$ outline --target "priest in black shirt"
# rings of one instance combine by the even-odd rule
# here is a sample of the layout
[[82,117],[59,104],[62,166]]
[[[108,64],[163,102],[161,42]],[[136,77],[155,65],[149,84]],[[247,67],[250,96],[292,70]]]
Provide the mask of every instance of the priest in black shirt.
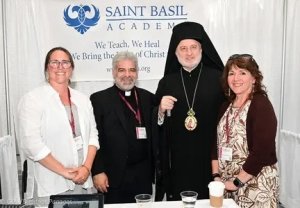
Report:
[[160,149],[161,166],[157,176],[157,200],[161,200],[166,192],[167,200],[181,200],[180,192],[190,190],[194,191],[198,193],[198,199],[205,199],[209,198],[208,189],[208,184],[212,180],[211,163],[211,151],[217,124],[217,116],[221,105],[225,99],[221,86],[221,80],[223,64],[217,52],[201,24],[193,22],[185,22],[179,24],[174,27],[170,42],[166,63],[164,76],[160,81],[155,95],[155,99],[160,106],[153,112],[153,125],[156,125],[156,129],[160,136],[159,140],[154,142]]
[[112,61],[113,66],[112,73],[115,83],[112,87],[92,94],[90,99],[92,103],[99,136],[100,147],[95,158],[92,169],[93,180],[96,188],[105,195],[105,203],[134,203],[136,194],[152,194],[152,182],[154,181],[153,150],[151,131],[151,117],[154,106],[154,95],[148,91],[135,86],[138,76],[138,62],[137,58],[132,52],[124,51],[116,54]]

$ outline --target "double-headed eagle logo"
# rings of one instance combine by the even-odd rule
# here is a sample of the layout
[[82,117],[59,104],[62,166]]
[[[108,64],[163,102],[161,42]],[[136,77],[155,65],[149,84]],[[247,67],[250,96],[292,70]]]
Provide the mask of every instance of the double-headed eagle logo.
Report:
[[73,27],[81,34],[83,34],[91,27],[97,25],[98,22],[100,18],[100,14],[99,9],[92,4],[92,7],[94,11],[94,17],[90,18],[87,18],[86,16],[86,12],[91,12],[91,7],[86,5],[74,6],[72,9],[72,13],[77,12],[77,14],[78,14],[76,18],[71,18],[69,15],[70,4],[64,11],[64,19],[68,26]]

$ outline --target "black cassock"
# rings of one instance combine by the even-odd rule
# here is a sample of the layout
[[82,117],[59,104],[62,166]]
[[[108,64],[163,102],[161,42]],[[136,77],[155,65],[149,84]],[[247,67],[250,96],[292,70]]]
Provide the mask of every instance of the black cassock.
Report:
[[160,150],[156,156],[158,157],[157,188],[156,200],[161,200],[164,192],[167,192],[167,200],[181,200],[180,192],[187,190],[197,191],[199,200],[209,198],[208,189],[208,183],[212,180],[211,155],[212,144],[216,134],[217,116],[221,105],[225,99],[221,86],[221,81],[222,71],[214,68],[210,68],[203,66],[198,85],[193,108],[198,123],[196,128],[192,131],[188,131],[185,127],[185,120],[189,109],[184,90],[180,70],[181,70],[185,85],[187,95],[191,107],[198,76],[200,71],[201,62],[195,69],[190,72],[181,69],[177,72],[167,75],[160,80],[156,94],[156,100],[158,105],[164,95],[171,95],[177,99],[171,114],[171,118],[166,118],[162,126],[157,125],[158,109],[153,112],[153,122],[156,122],[157,128],[154,128],[154,132],[159,135],[156,139],[156,144]]

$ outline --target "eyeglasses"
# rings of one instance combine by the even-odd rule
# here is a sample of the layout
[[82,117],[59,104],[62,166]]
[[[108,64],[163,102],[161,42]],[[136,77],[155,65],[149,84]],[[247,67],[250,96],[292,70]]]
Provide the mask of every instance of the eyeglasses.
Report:
[[228,60],[232,60],[238,58],[246,58],[251,59],[254,57],[252,55],[248,54],[234,54],[230,56]]
[[71,61],[65,60],[61,61],[55,60],[50,60],[49,63],[50,66],[55,69],[59,68],[59,65],[63,66],[62,67],[62,68],[67,69],[71,67]]

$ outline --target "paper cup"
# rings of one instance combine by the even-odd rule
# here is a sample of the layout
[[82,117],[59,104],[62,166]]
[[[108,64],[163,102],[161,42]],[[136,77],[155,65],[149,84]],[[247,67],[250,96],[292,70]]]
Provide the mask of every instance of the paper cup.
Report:
[[225,186],[224,183],[223,183],[219,181],[213,181],[208,185],[210,197],[210,205],[213,207],[222,207],[223,205],[223,198]]

